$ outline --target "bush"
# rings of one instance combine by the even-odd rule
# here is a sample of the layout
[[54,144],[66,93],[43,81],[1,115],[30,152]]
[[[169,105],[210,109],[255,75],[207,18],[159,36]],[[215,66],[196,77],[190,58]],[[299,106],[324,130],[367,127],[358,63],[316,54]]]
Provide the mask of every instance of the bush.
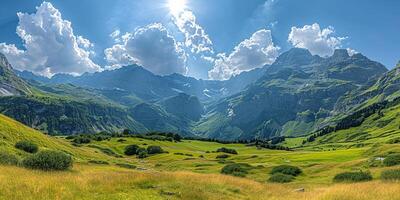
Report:
[[122,156],[116,153],[111,149],[108,148],[95,145],[88,145],[88,147],[99,149],[101,152],[107,155],[112,156],[117,158],[121,158]]
[[217,152],[229,153],[230,154],[238,154],[236,150],[234,149],[230,149],[223,147],[218,149],[217,148]]
[[398,170],[386,170],[381,173],[381,178],[382,180],[391,181],[400,181],[400,170],[396,169]]
[[122,132],[123,135],[129,135],[133,133],[132,131],[128,129],[124,129]]
[[383,162],[385,166],[391,166],[400,165],[400,154],[391,154],[389,155],[385,158]]
[[175,134],[174,133],[173,138],[176,142],[180,142],[182,139],[182,138],[179,134]]
[[141,159],[148,157],[148,151],[147,150],[143,148],[139,148],[137,151],[137,157]]
[[87,144],[91,142],[91,139],[87,137],[84,137],[80,136],[75,138],[71,141],[75,144]]
[[137,151],[139,148],[139,146],[137,145],[129,145],[125,147],[125,149],[124,154],[128,156],[137,155]]
[[74,135],[70,135],[68,136],[64,139],[71,140],[75,138],[75,136]]
[[334,182],[362,182],[369,181],[373,179],[371,174],[368,172],[363,172],[359,171],[361,172],[346,172],[338,174],[333,178]]
[[216,158],[219,159],[223,159],[231,157],[230,156],[226,154],[220,154],[222,155],[217,155]]
[[102,165],[108,165],[110,164],[106,161],[98,160],[92,160],[88,161],[88,163]]
[[38,146],[35,144],[29,141],[20,141],[15,144],[15,148],[22,150],[29,153],[36,153],[38,150]]
[[150,154],[159,154],[164,152],[162,148],[159,146],[151,146],[147,147],[147,153]]
[[6,152],[0,152],[0,164],[3,165],[19,165],[20,160],[19,159],[16,155],[10,154]]
[[128,141],[124,139],[119,139],[116,141],[122,143]]
[[116,165],[123,168],[131,169],[135,169],[138,168],[134,165],[129,164],[125,163],[120,163],[116,164]]
[[54,170],[66,170],[72,167],[73,162],[72,157],[62,152],[56,151],[52,151],[48,150],[46,151],[42,151],[36,154],[32,155],[28,157],[23,160],[23,166],[33,169],[38,169],[47,171]]
[[251,166],[247,164],[235,163],[231,164],[229,164],[225,166],[221,169],[221,173],[224,174],[236,176],[243,177],[246,175],[251,168]]
[[297,176],[302,173],[302,170],[299,168],[295,166],[285,165],[279,165],[281,166],[277,166],[272,169],[271,174],[275,174],[279,173],[287,175],[296,176]]
[[268,180],[269,182],[278,183],[286,183],[290,182],[294,180],[294,176],[280,173],[276,173],[272,175]]

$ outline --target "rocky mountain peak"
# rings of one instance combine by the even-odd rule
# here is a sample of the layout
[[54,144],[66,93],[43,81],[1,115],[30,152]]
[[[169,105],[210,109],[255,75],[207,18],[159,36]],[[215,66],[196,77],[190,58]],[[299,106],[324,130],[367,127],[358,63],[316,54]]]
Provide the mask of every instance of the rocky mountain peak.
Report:
[[338,59],[342,59],[342,60],[346,59],[350,57],[347,50],[345,49],[337,49],[333,52],[335,53],[331,56],[331,58]]
[[313,61],[314,57],[307,49],[297,48],[293,48],[288,51],[280,55],[277,59],[273,65],[287,66],[296,65],[305,65],[310,63]]

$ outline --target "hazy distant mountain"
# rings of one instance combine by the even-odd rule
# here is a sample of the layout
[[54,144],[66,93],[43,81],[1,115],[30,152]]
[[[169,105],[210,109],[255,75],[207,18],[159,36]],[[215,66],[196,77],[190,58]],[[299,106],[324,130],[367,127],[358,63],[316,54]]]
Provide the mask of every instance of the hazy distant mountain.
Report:
[[70,75],[60,74],[54,76],[50,79],[45,77],[35,75],[30,72],[17,72],[19,76],[27,80],[32,80],[48,84],[62,84],[69,83],[77,86],[100,89],[113,90],[115,89],[127,91],[138,97],[147,101],[155,101],[174,96],[179,94],[184,93],[198,97],[201,101],[206,102],[213,101],[239,92],[262,76],[264,71],[268,66],[243,73],[234,77],[229,80],[225,81],[198,80],[194,78],[188,77],[178,74],[174,74],[167,76],[157,76],[141,67],[133,65],[110,71],[105,71],[91,74],[87,73],[81,76],[75,77]]

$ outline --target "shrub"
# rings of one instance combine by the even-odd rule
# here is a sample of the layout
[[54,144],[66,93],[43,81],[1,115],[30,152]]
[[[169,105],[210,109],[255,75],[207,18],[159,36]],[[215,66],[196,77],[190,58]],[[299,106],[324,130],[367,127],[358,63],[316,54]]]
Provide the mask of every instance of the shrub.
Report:
[[137,155],[137,151],[139,147],[138,145],[129,145],[125,147],[125,149],[124,154],[128,156],[135,155]]
[[88,161],[88,163],[102,165],[108,165],[110,164],[106,161],[98,160],[92,160]]
[[22,150],[29,153],[36,153],[38,150],[38,146],[35,144],[29,141],[20,141],[15,144],[15,148]]
[[230,156],[226,154],[220,154],[222,155],[217,155],[216,158],[219,159],[223,159],[231,157]]
[[174,133],[173,138],[176,142],[180,142],[182,139],[182,138],[179,134],[175,134]]
[[371,174],[368,172],[363,172],[359,171],[361,172],[346,172],[338,174],[333,178],[334,182],[360,182],[369,181],[373,179]]
[[277,166],[272,169],[271,174],[275,174],[279,173],[287,175],[296,176],[297,176],[302,173],[302,170],[299,168],[295,166],[285,165],[279,165],[281,166]]
[[116,153],[111,149],[108,148],[95,145],[88,145],[88,147],[99,149],[101,152],[107,155],[112,156],[117,158],[121,158],[122,156]]
[[123,168],[131,169],[135,169],[138,168],[134,165],[129,164],[125,163],[120,163],[116,164],[116,165]]
[[386,170],[381,173],[381,178],[382,180],[391,181],[400,181],[400,170],[398,169],[396,170]]
[[391,154],[389,155],[385,158],[383,162],[385,166],[391,166],[400,165],[400,154]]
[[0,152],[0,164],[3,165],[19,165],[20,160],[19,159],[16,155],[10,154],[6,152]]
[[73,162],[72,157],[62,152],[56,151],[52,151],[48,150],[46,151],[42,151],[36,154],[32,155],[28,157],[23,160],[23,166],[27,167],[27,168],[44,170],[48,171],[53,170],[66,170],[72,167]]
[[78,136],[80,137],[76,137],[71,141],[75,144],[87,144],[91,142],[91,139],[87,137]]
[[163,153],[163,149],[159,146],[148,146],[147,149],[147,153],[150,154],[158,154]]
[[244,177],[248,172],[251,168],[251,166],[247,164],[235,163],[231,164],[229,164],[225,166],[221,169],[221,173],[235,176]]
[[218,149],[217,148],[217,152],[229,153],[230,154],[238,154],[236,150],[234,149],[230,149],[223,147]]
[[141,159],[148,157],[148,153],[146,149],[142,148],[139,148],[137,151],[137,157]]
[[119,139],[116,141],[122,143],[128,141],[124,139]]
[[269,182],[278,183],[286,183],[290,182],[294,180],[294,176],[280,173],[276,173],[272,175],[268,180]]
[[75,136],[74,135],[70,135],[68,136],[64,139],[71,140],[75,138]]

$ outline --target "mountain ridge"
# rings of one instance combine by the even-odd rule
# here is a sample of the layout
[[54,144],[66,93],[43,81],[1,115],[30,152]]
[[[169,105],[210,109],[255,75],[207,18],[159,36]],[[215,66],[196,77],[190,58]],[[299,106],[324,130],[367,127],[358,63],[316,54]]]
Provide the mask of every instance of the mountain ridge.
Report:
[[[313,56],[307,50],[301,49],[293,49],[282,54],[277,60],[267,71],[265,75],[254,84],[239,94],[226,98],[220,101],[213,106],[207,115],[211,121],[216,121],[215,116],[219,116],[219,120],[225,122],[214,127],[202,127],[206,124],[210,124],[207,119],[198,124],[199,130],[206,137],[211,137],[223,135],[228,135],[235,130],[234,135],[240,135],[240,139],[248,139],[256,137],[261,139],[285,135],[301,135],[316,129],[320,121],[329,116],[336,102],[340,97],[348,92],[358,88],[364,84],[369,84],[369,78],[362,78],[364,74],[372,74],[377,77],[388,71],[384,66],[368,59],[360,54],[351,56],[338,49],[333,56],[325,58],[317,56]],[[353,79],[349,80],[347,76],[339,77],[331,77],[332,71],[339,69],[345,69],[350,67],[356,69],[347,73],[354,74]],[[312,117],[312,121],[304,120]],[[311,115],[306,117],[302,115]],[[308,127],[302,129],[299,127]]]
[[[94,102],[89,96],[95,96],[99,102],[110,103],[122,108],[122,113],[136,122],[141,128],[132,130],[151,131],[163,131],[182,132],[187,135],[227,140],[260,138],[265,139],[280,136],[289,136],[304,135],[313,131],[324,125],[328,118],[334,115],[335,109],[343,97],[349,93],[372,86],[376,79],[388,71],[382,64],[370,60],[361,54],[349,55],[346,49],[337,49],[332,56],[323,58],[312,54],[306,49],[294,48],[281,54],[272,65],[268,65],[236,76],[226,81],[199,80],[178,74],[174,74],[166,76],[157,76],[141,67],[133,65],[110,71],[99,72],[91,74],[87,73],[78,77],[67,75],[56,75],[50,79],[37,76],[27,72],[17,72],[19,76],[27,79],[37,88],[50,94],[55,94],[77,99],[87,99],[89,105]],[[81,95],[77,95],[72,92],[80,87]]]

